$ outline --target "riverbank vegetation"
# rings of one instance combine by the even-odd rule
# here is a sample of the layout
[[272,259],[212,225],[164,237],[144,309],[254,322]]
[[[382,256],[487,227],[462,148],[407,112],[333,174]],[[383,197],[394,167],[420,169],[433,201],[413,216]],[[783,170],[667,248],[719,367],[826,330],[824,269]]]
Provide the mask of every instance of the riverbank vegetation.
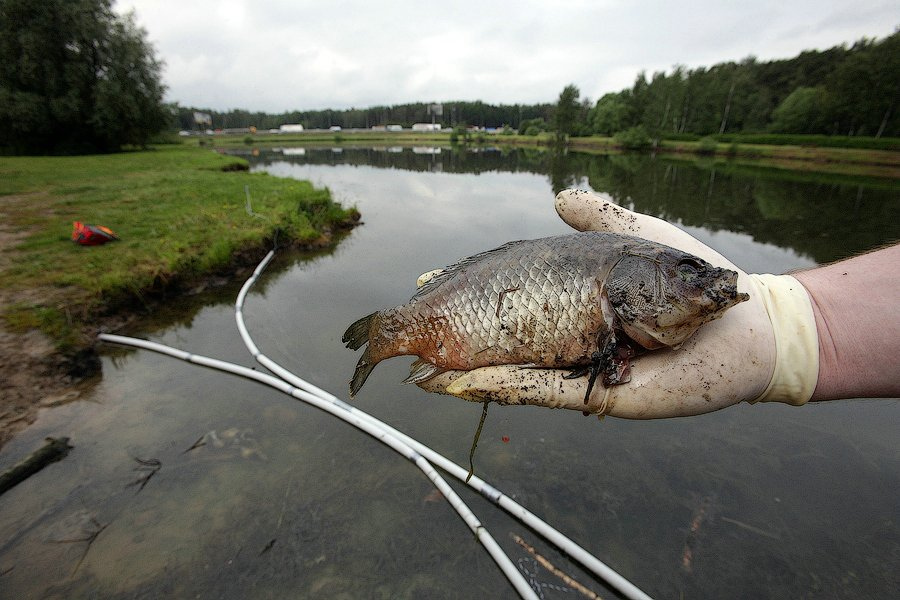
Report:
[[[564,149],[582,152],[614,153],[633,150],[650,151],[680,160],[712,160],[782,169],[882,178],[900,178],[900,138],[851,137],[846,147],[840,146],[836,139],[830,136],[768,134],[764,136],[754,135],[692,136],[654,141],[644,132],[631,131],[621,135],[569,137],[564,140]],[[186,144],[194,146],[211,146],[228,148],[233,151],[296,146],[311,147],[326,147],[364,145],[376,147],[423,146],[451,148],[467,146],[482,147],[528,147],[553,152],[558,151],[556,135],[548,131],[533,136],[501,132],[491,133],[457,130],[450,133],[343,131],[338,134],[330,132],[309,132],[289,134],[219,135],[188,138]]]
[[717,136],[704,137],[698,140],[663,140],[655,142],[646,137],[639,138],[624,136],[609,137],[592,136],[569,139],[568,146],[573,149],[588,152],[609,152],[635,150],[649,150],[673,159],[696,161],[705,160],[797,171],[811,171],[849,176],[857,176],[900,179],[900,139],[895,138],[874,140],[884,144],[870,144],[878,149],[869,148],[863,144],[841,147],[827,144],[819,146],[816,136],[766,136],[770,138],[778,138],[779,143],[754,143],[755,136],[730,136],[732,141],[727,142],[719,141]]
[[[136,304],[141,308],[148,298],[196,278],[231,268],[242,256],[252,261],[260,250],[274,243],[318,246],[329,243],[332,232],[359,219],[355,209],[344,209],[332,200],[328,190],[314,188],[310,183],[247,172],[246,161],[197,147],[169,146],[139,152],[73,157],[0,157],[0,200],[5,256],[0,264],[3,282],[3,318],[8,329],[20,331],[38,327],[64,352],[85,344],[84,329],[118,308]],[[110,226],[122,239],[99,247],[80,247],[71,241],[72,224],[74,220]],[[247,210],[247,191],[253,203]]]

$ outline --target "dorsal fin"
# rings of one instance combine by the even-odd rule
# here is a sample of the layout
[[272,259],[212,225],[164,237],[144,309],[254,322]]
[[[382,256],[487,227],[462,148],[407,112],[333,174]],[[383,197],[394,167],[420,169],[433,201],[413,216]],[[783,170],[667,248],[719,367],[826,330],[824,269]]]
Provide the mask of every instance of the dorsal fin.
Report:
[[439,287],[445,282],[451,279],[460,271],[488,257],[498,254],[504,253],[512,247],[528,240],[517,240],[508,242],[496,248],[476,254],[472,256],[465,258],[447,267],[427,282],[417,289],[416,293],[412,296],[411,300],[415,300],[433,291]]

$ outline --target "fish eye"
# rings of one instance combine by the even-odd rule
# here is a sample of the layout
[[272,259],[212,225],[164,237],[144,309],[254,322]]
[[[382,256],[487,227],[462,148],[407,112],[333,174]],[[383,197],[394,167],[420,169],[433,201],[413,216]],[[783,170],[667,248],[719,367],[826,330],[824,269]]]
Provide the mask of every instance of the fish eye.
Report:
[[698,260],[690,258],[685,258],[678,262],[677,266],[680,267],[684,265],[691,267],[696,270],[700,270],[703,266]]
[[698,276],[703,267],[701,263],[696,260],[688,258],[682,260],[677,263],[676,268],[678,276],[685,282],[690,282]]

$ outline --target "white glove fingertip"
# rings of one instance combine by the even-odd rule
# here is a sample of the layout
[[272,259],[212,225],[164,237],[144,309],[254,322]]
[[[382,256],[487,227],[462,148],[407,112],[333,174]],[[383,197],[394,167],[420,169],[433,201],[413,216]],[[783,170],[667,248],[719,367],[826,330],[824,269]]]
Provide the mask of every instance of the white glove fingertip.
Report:
[[436,276],[441,273],[444,269],[437,269],[424,273],[417,278],[416,284],[417,288],[421,287],[430,281]]
[[626,209],[596,194],[582,190],[564,190],[557,195],[555,204],[558,214],[567,224],[580,231],[603,231],[636,236],[670,246],[695,255],[717,266],[734,269],[734,265],[720,254],[688,233],[662,219]]
[[569,225],[578,231],[604,231],[634,234],[635,215],[629,211],[620,207],[602,196],[584,190],[570,189],[561,191],[556,197],[555,206],[558,215]]

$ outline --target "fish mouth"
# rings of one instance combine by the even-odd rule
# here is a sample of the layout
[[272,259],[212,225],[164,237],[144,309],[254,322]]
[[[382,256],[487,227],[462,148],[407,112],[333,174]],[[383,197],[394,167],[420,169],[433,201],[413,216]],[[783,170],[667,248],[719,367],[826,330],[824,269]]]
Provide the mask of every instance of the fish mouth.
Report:
[[742,302],[749,300],[749,294],[737,291],[738,272],[727,269],[717,269],[710,277],[716,282],[706,289],[704,294],[709,300],[715,304],[717,311],[724,310]]

